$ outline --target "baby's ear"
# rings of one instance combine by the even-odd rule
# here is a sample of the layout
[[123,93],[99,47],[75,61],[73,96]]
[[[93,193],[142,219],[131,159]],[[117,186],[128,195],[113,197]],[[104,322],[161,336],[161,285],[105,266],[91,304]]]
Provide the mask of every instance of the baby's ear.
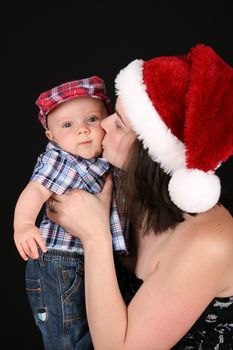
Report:
[[46,130],[45,133],[46,136],[51,142],[54,138],[53,133],[49,130]]

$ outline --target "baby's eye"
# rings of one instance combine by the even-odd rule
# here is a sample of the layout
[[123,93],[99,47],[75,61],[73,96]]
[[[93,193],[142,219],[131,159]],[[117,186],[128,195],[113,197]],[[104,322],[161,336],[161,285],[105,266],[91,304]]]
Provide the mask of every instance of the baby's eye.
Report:
[[88,117],[88,122],[91,123],[92,123],[98,120],[98,117],[97,117],[93,115],[93,116]]
[[68,128],[72,127],[72,122],[67,122],[63,124],[62,127],[64,128]]

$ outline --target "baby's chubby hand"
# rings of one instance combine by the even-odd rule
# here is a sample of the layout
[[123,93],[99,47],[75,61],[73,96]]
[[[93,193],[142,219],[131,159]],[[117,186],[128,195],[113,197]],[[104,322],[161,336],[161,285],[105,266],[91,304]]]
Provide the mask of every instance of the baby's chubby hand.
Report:
[[30,258],[35,259],[39,258],[38,246],[42,251],[42,252],[46,252],[46,248],[45,243],[41,235],[40,231],[35,225],[31,224],[25,224],[19,229],[15,230],[14,235],[14,241],[17,249],[22,258],[26,261]]

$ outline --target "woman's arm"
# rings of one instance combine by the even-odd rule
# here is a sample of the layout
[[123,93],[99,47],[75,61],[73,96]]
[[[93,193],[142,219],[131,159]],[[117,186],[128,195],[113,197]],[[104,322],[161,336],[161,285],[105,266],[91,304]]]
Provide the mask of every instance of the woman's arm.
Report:
[[[224,284],[224,279],[229,268],[226,266],[232,266],[232,258],[230,258],[230,250],[221,239],[217,238],[214,244],[207,237],[203,239],[201,231],[198,237],[194,237],[192,241],[188,241],[186,246],[179,247],[168,258],[163,260],[156,270],[143,284],[127,308],[124,304],[120,294],[116,278],[110,244],[98,246],[89,244],[85,248],[85,278],[88,318],[91,332],[96,349],[136,350],[169,349],[177,343],[189,330],[207,306],[220,290]],[[192,236],[198,232],[190,232]]]
[[36,219],[40,211],[42,206],[47,199],[51,196],[52,192],[40,184],[35,182],[30,181],[20,195],[16,204],[14,215],[14,237],[15,243],[19,253],[24,260],[28,260],[28,257],[34,258],[38,258],[38,251],[37,244],[41,249],[42,251],[46,251],[45,243],[40,234],[39,229],[35,225]]
[[[187,232],[168,257],[164,258],[150,277],[146,279],[127,308],[123,301],[119,290],[114,267],[112,247],[110,232],[108,228],[109,202],[108,191],[110,186],[108,182],[101,195],[95,196],[79,191],[62,196],[60,203],[56,204],[57,214],[52,214],[58,223],[64,225],[83,240],[85,254],[85,282],[87,311],[90,329],[95,349],[137,350],[168,349],[175,345],[191,327],[213,298],[217,295],[224,284],[224,279],[229,268],[226,266],[232,266],[232,250],[229,246],[229,238],[222,240],[221,226],[196,225]],[[73,211],[72,215],[68,214]]]
[[95,348],[96,349],[123,349],[127,328],[127,308],[120,293],[116,276],[112,250],[112,244],[110,240],[109,242],[99,242],[99,246],[91,243],[86,245],[85,250],[85,289],[87,312],[90,330]]

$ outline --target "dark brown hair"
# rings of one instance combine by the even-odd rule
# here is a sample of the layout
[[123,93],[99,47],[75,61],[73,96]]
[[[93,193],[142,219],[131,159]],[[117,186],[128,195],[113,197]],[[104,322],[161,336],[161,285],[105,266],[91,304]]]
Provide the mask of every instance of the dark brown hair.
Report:
[[[184,221],[183,215],[183,211],[180,209],[171,201],[168,190],[168,184],[171,177],[163,171],[159,164],[153,161],[149,155],[147,150],[143,148],[142,142],[136,139],[132,147],[132,151],[125,167],[126,171],[121,174],[121,188],[125,197],[126,203],[128,207],[128,211],[129,219],[133,229],[141,227],[143,230],[144,234],[148,234],[152,229],[157,234],[165,231],[170,228],[174,228],[180,222]],[[142,228],[142,222],[144,220],[144,226]]]

